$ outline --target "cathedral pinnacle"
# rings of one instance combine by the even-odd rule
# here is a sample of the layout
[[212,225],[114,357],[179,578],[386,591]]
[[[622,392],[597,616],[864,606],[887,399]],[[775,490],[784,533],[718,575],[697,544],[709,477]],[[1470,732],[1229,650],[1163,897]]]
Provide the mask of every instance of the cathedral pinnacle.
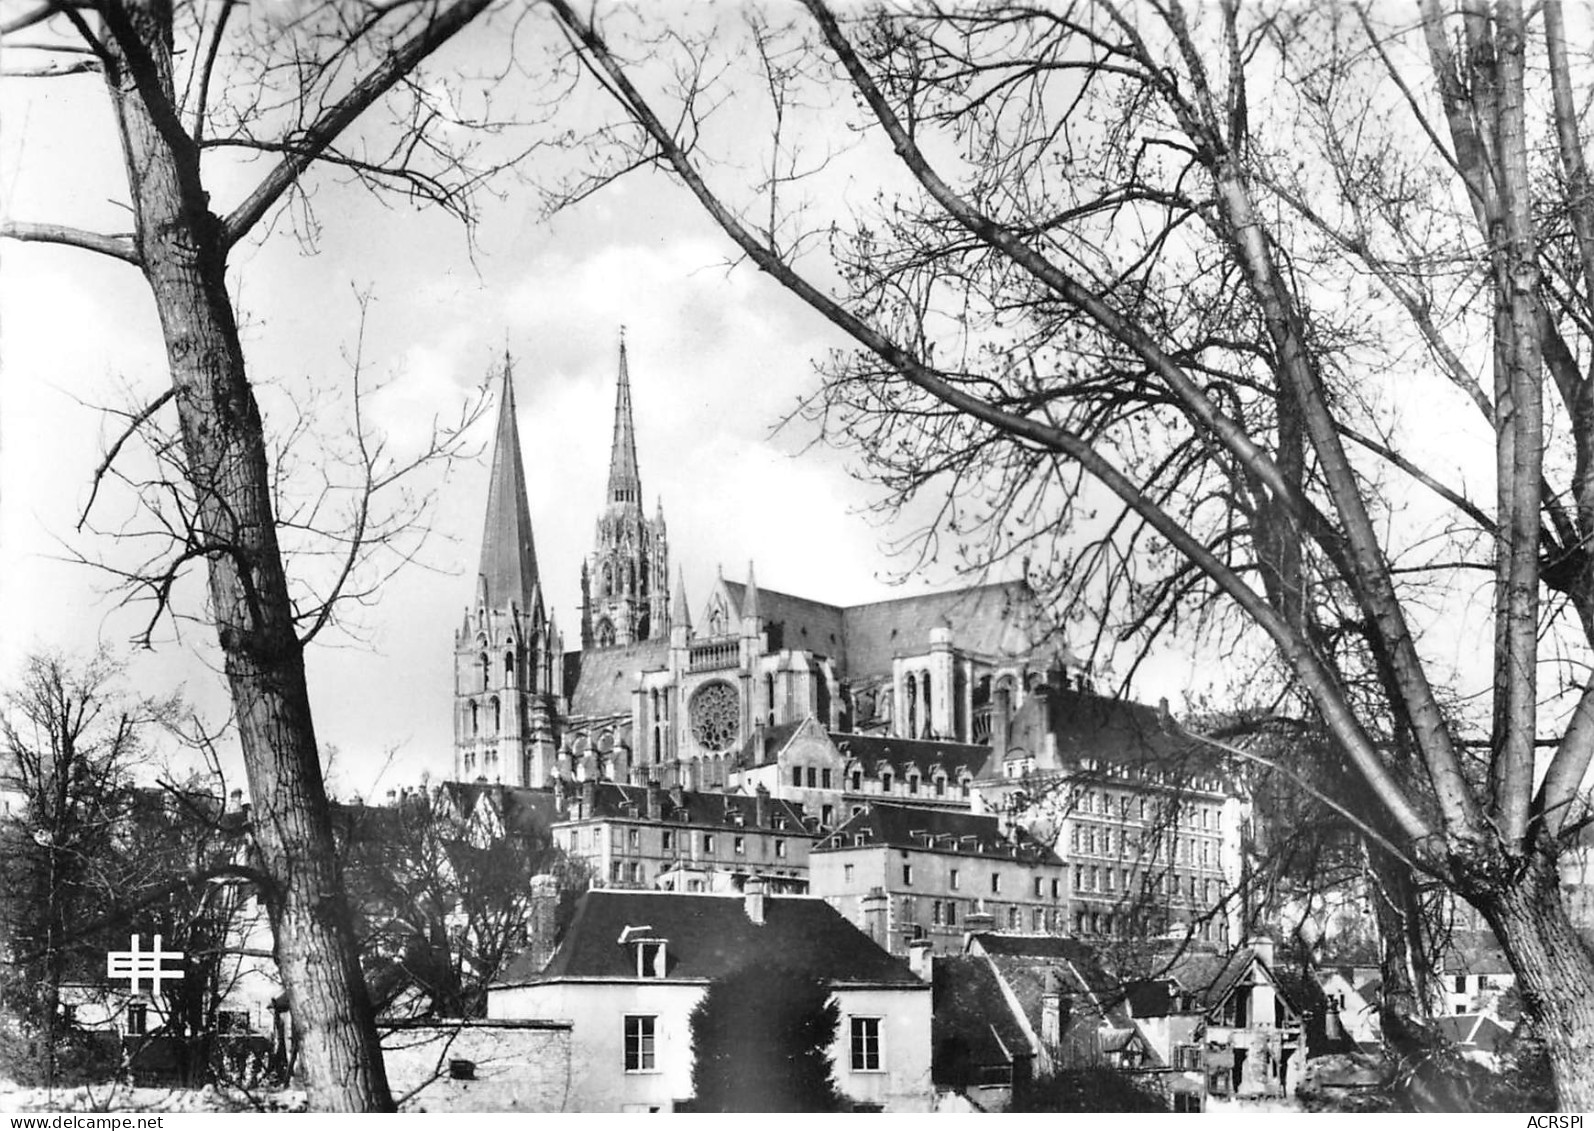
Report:
[[607,502],[611,505],[624,504],[640,506],[641,490],[636,449],[626,346],[622,328],[619,350],[618,378]]
[[506,351],[498,420],[495,435],[478,582],[492,608],[506,609],[513,605],[530,615],[540,600],[536,557],[517,425],[511,362]]

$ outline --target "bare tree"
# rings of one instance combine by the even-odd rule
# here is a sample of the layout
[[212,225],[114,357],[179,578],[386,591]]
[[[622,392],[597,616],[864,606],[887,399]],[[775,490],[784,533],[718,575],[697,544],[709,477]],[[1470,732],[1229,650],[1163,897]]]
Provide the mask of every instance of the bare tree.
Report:
[[[648,96],[587,14],[552,0],[582,60],[619,105],[621,120],[593,140],[607,148],[599,174],[658,162],[689,190],[743,255],[850,336],[860,351],[829,364],[823,412],[907,492],[946,491],[936,534],[1012,546],[1010,517],[1038,517],[1054,544],[1086,542],[1073,567],[1132,634],[1223,610],[1230,640],[1270,651],[1280,694],[1331,737],[1350,793],[1366,799],[1358,830],[1395,858],[1439,880],[1484,915],[1510,956],[1567,1109],[1594,1106],[1594,958],[1559,894],[1558,859],[1588,817],[1582,785],[1594,753],[1594,597],[1588,452],[1594,451],[1589,197],[1578,106],[1590,76],[1572,68],[1559,4],[1467,3],[1458,14],[1427,0],[1415,25],[1386,26],[1375,8],[1086,3],[1061,8],[920,6],[840,20],[821,0],[805,0],[816,82],[842,92],[829,103],[894,165],[890,180],[837,222],[829,262],[805,263],[764,219],[773,185],[716,184],[704,114],[728,101],[704,81]],[[1400,410],[1428,413],[1456,390],[1479,416],[1478,438],[1495,452],[1495,498],[1486,502],[1403,450],[1414,435]],[[1431,646],[1428,628],[1467,609],[1472,587],[1492,574],[1490,718],[1455,709],[1446,685],[1465,676]],[[676,74],[717,76],[704,42],[685,42]],[[1560,689],[1540,680],[1545,664],[1559,663]],[[1092,504],[1106,497],[1107,521],[1090,527]],[[1365,715],[1355,688],[1376,696],[1378,711]]]
[[55,1082],[58,1035],[61,1030],[63,981],[104,961],[103,935],[85,928],[99,919],[118,834],[126,815],[128,775],[146,755],[147,732],[173,705],[134,697],[121,683],[121,667],[103,651],[81,663],[51,652],[32,655],[17,683],[5,692],[0,727],[0,788],[16,808],[0,830],[5,898],[0,904],[0,921],[8,951],[3,983],[5,1003],[44,1037],[46,1081]]
[[[317,1109],[388,1109],[392,1104],[335,858],[331,825],[304,675],[303,640],[282,558],[267,437],[246,366],[226,277],[229,253],[295,194],[315,166],[470,217],[471,191],[491,169],[473,162],[466,121],[445,95],[427,86],[416,69],[488,8],[489,0],[333,4],[282,10],[281,18],[229,0],[202,5],[109,0],[103,3],[16,5],[2,21],[10,73],[62,82],[77,74],[99,74],[115,115],[126,170],[132,229],[108,234],[26,219],[7,221],[0,235],[60,244],[133,265],[147,280],[165,341],[172,386],[130,422],[175,409],[189,512],[169,565],[204,562],[210,610],[224,660],[254,808],[254,845],[269,912],[310,1102]],[[211,196],[204,157],[234,149],[264,158],[267,172],[228,208]]]

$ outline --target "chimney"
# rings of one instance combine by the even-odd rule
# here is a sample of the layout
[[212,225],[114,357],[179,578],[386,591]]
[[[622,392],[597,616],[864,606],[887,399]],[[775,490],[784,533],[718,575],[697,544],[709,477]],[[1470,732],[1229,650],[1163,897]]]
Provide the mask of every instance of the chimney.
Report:
[[662,786],[656,777],[650,777],[647,786],[646,794],[647,816],[649,820],[656,821],[662,819]]
[[999,685],[996,689],[992,711],[990,741],[994,758],[999,762],[1005,757],[1009,744],[1009,740],[1012,706],[1010,689],[1004,685]]
[[1275,946],[1271,937],[1258,935],[1247,940],[1247,944],[1253,951],[1256,957],[1271,970],[1275,959]]
[[1170,724],[1171,720],[1169,701],[1165,695],[1159,699],[1158,708],[1158,716],[1160,725],[1166,727]]
[[764,783],[759,783],[754,791],[755,809],[755,827],[766,828],[770,826],[770,815],[769,811],[770,793]]
[[747,916],[753,924],[761,926],[766,923],[766,883],[759,875],[748,878],[744,887],[744,905]]
[[555,947],[559,902],[559,883],[553,875],[543,874],[530,878],[530,897],[527,903],[525,924],[530,967],[538,973],[551,957]]
[[995,916],[985,909],[982,901],[977,910],[968,914],[965,918],[964,948],[967,952],[969,940],[975,935],[994,931],[995,925]]
[[597,783],[595,777],[586,777],[581,784],[581,807],[580,818],[589,819],[595,816],[596,804],[596,789]]
[[884,890],[876,886],[860,899],[864,932],[882,948],[889,949],[887,923],[889,902]]
[[928,939],[913,939],[907,943],[909,966],[913,973],[922,981],[929,983],[933,981],[933,943]]

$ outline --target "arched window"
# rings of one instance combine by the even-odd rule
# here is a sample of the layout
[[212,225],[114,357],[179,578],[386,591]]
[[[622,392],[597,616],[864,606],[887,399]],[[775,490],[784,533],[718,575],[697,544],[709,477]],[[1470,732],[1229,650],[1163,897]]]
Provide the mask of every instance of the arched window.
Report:
[[767,709],[766,724],[772,727],[775,722],[775,679],[773,674],[765,674],[765,685]]
[[501,704],[499,698],[495,696],[490,700],[491,712],[491,733],[497,734],[501,731],[502,717]]
[[636,591],[636,572],[634,563],[628,563],[626,567],[626,593],[629,595],[635,595]]
[[613,625],[609,620],[605,619],[599,622],[596,633],[597,644],[601,647],[612,646],[615,642],[615,630]]
[[470,724],[470,733],[473,738],[480,734],[480,707],[477,702],[472,701],[469,708]]
[[504,658],[504,673],[506,686],[513,686],[515,682],[515,657],[513,651],[506,651]]
[[602,592],[605,597],[612,597],[614,594],[614,577],[611,563],[605,562],[602,568]]
[[487,652],[482,652],[479,658],[479,662],[481,677],[481,690],[486,691],[490,686],[490,662]]

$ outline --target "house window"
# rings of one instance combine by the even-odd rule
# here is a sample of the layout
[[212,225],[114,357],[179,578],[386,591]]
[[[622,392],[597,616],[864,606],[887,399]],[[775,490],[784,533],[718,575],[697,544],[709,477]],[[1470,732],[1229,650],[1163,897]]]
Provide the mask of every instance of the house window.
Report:
[[1032,930],[1036,933],[1040,933],[1044,930],[1045,924],[1044,911],[1040,908],[1034,908],[1032,911]]
[[641,883],[643,879],[643,865],[639,862],[632,861],[629,866],[629,873],[631,882],[636,883]]
[[832,770],[828,768],[821,770],[821,782],[822,788],[828,790],[833,788],[833,783]]
[[1072,851],[1077,852],[1080,850],[1080,830],[1078,826],[1072,826],[1070,834],[1070,847]]
[[934,900],[932,906],[932,925],[940,926],[943,921],[943,905],[941,900]]
[[1015,905],[1008,905],[1007,923],[1009,930],[1017,930],[1020,925],[1020,913],[1019,908]]
[[713,835],[705,834],[702,839],[702,849],[705,854],[712,854],[715,850],[715,843]]
[[812,789],[817,787],[817,771],[815,767],[808,767],[806,773],[807,787]]
[[1456,993],[1465,993],[1467,988],[1466,983],[1466,975],[1456,975],[1454,981],[1454,989]]
[[1001,886],[1000,873],[992,872],[990,879],[990,889],[993,894],[1001,893]]
[[881,1070],[880,1051],[880,1019],[876,1017],[852,1017],[851,1022],[850,1057],[851,1069],[856,1072],[875,1072]]
[[966,799],[970,797],[971,791],[971,780],[967,778],[963,778],[960,783],[961,796]]
[[957,904],[955,900],[949,900],[946,904],[946,924],[949,926],[955,926],[957,921]]
[[911,886],[913,882],[912,864],[902,864],[902,881],[905,886]]
[[935,796],[940,797],[945,796],[945,791],[946,781],[944,777],[938,776],[934,780]]
[[662,846],[665,851],[669,851],[673,849],[674,845],[674,833],[670,830],[666,830],[662,832]]
[[844,881],[850,883],[854,877],[854,865],[849,863],[843,865]]
[[856,792],[862,792],[862,771],[854,771],[851,776],[851,789]]
[[1033,893],[1036,898],[1041,898],[1043,894],[1043,886],[1044,880],[1040,877],[1033,878]]
[[1060,898],[1060,880],[1056,878],[1052,878],[1050,882],[1050,888],[1051,896],[1054,900]]
[[637,977],[642,978],[663,978],[666,973],[666,943],[660,939],[655,941],[644,941],[637,944]]
[[626,1072],[656,1072],[656,1015],[626,1015],[624,1021],[625,1068]]
[[774,844],[774,848],[775,856],[779,858],[785,858],[787,855],[787,842],[777,839]]
[[960,886],[960,878],[958,869],[954,868],[949,870],[949,885],[952,890],[959,890]]
[[881,788],[882,792],[888,793],[892,791],[893,780],[892,776],[889,772],[881,775]]
[[833,824],[834,820],[834,806],[830,804],[821,805],[821,823],[827,827]]
[[619,882],[621,875],[621,862],[617,861],[612,861],[610,867],[610,878],[611,882]]
[[792,785],[798,788],[802,787],[803,782],[802,771],[802,767],[792,767]]
[[140,1002],[131,1002],[127,1005],[126,1012],[125,1027],[127,1035],[140,1036],[147,1034],[148,1016],[148,1007],[146,1003]]
[[627,832],[627,836],[628,846],[634,849],[639,847],[640,843],[640,830],[636,828],[630,828]]
[[919,780],[918,776],[914,775],[907,778],[908,786],[908,793],[911,795],[917,795],[919,790]]
[[733,837],[733,849],[735,854],[740,855],[745,855],[745,838],[741,836]]

